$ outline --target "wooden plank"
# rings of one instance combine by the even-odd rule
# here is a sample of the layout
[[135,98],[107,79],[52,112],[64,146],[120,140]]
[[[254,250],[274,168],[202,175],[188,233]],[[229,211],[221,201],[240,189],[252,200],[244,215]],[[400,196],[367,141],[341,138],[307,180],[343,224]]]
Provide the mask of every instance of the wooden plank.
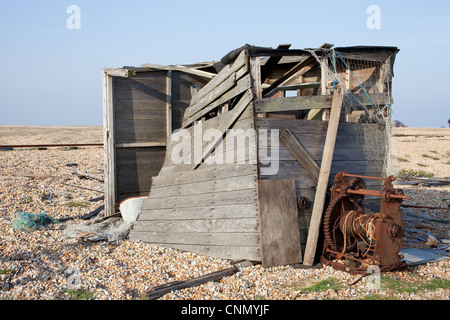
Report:
[[263,97],[269,97],[277,92],[276,88],[283,83],[288,80],[293,76],[297,74],[299,76],[305,73],[313,68],[317,63],[316,59],[313,57],[309,57],[306,59],[298,63],[279,78],[275,81],[267,88],[262,91]]
[[316,251],[320,228],[320,225],[324,209],[326,193],[329,179],[337,133],[339,124],[339,120],[342,106],[343,96],[342,88],[340,85],[335,91],[331,110],[330,119],[328,126],[322,161],[319,176],[310,226],[308,234],[307,244],[304,257],[304,265],[313,266]]
[[138,148],[157,147],[164,147],[168,144],[165,142],[116,142],[115,147],[118,148]]
[[225,93],[235,85],[237,80],[236,77],[236,73],[232,73],[229,78],[228,78],[212,90],[200,100],[194,104],[191,103],[188,109],[186,109],[185,116],[186,117],[190,116],[196,113],[201,110],[209,104],[213,102],[218,98]]
[[[351,149],[351,151],[343,145],[340,146],[336,144],[334,156],[333,161],[344,161],[348,160],[357,161],[383,161],[386,155],[381,148],[378,152],[372,148],[363,147],[355,149]],[[287,160],[292,161],[296,160],[290,151],[283,147],[275,148],[277,147],[270,148],[270,145],[268,148],[261,146],[259,148],[259,153],[265,155],[272,155],[278,157],[278,160],[283,161]],[[309,147],[304,149],[310,154],[314,161],[321,161],[323,153],[323,147]]]
[[284,129],[280,136],[280,139],[284,144],[288,150],[292,153],[296,160],[297,160],[316,182],[318,182],[318,179],[320,168],[308,152],[292,134],[288,129]]
[[[186,232],[187,233],[200,233],[204,232],[213,233],[221,233],[225,232],[234,233],[259,233],[259,224],[257,218],[214,219],[213,217],[212,219],[206,219],[170,220],[156,220],[152,221],[140,220],[135,223],[133,230],[139,231],[143,231],[151,233],[157,232],[174,233]],[[195,210],[193,210],[191,214],[195,215]],[[184,243],[189,245],[189,242]]]
[[277,266],[297,263],[302,262],[300,242],[300,235],[297,215],[297,208],[295,180],[260,180],[258,190],[259,200],[260,216],[261,246],[262,262],[264,266]]
[[116,167],[115,158],[115,150],[114,146],[115,140],[114,120],[113,91],[113,78],[109,76],[107,71],[104,71],[102,80],[103,92],[103,124],[104,148],[104,175],[105,179],[104,183],[105,199],[105,216],[110,216],[116,212],[116,178],[115,171]]
[[188,184],[183,184],[163,187],[155,186],[150,190],[150,194],[151,198],[166,197],[184,195],[198,194],[214,192],[218,192],[238,190],[256,188],[256,175],[243,175],[245,176],[233,177],[229,177],[205,181],[192,182]]
[[261,70],[260,57],[250,57],[250,73],[252,77],[252,85],[254,92],[255,97],[258,98],[262,98],[261,76]]
[[192,171],[178,171],[170,175],[160,175],[152,178],[155,186],[169,186],[178,185],[201,181],[205,181],[228,177],[235,177],[245,175],[257,175],[257,166],[246,164],[241,165],[231,164],[222,164],[224,165],[204,166],[200,167],[198,170]]
[[237,203],[242,204],[249,204],[256,203],[257,200],[256,189],[248,189],[246,190],[229,191],[218,193],[210,193],[204,194],[169,197],[165,198],[145,199],[142,206],[142,210],[154,209],[177,208],[193,208],[207,206],[215,206],[235,204]]
[[[334,161],[333,159],[333,163],[331,169],[331,173],[335,174],[340,171],[347,171],[358,172],[358,174],[363,174],[363,173],[367,175],[382,172],[382,163],[377,163],[365,161]],[[293,161],[279,161],[277,175],[284,175],[291,174],[296,175],[304,172],[311,176],[300,164],[297,160]],[[321,166],[321,161],[317,163]],[[260,166],[263,167],[263,165]]]
[[205,283],[212,281],[216,281],[230,275],[237,273],[239,269],[235,267],[231,267],[226,269],[207,274],[196,278],[183,281],[177,281],[158,286],[152,288],[145,294],[145,298],[149,300],[157,299],[161,297],[170,292],[187,288],[198,286]]
[[[328,122],[324,121],[311,121],[300,119],[280,119],[262,118],[256,120],[255,124],[257,129],[278,129],[281,131],[287,128],[295,135],[305,135],[309,134],[320,135],[326,135],[328,126]],[[384,135],[384,130],[378,124],[358,123],[339,123],[338,136],[345,135],[354,137],[357,136],[367,136],[363,139],[369,138],[375,135],[376,136]],[[378,137],[374,139],[379,139]]]
[[250,75],[248,75],[237,81],[236,85],[230,90],[224,94],[218,99],[205,107],[194,114],[186,116],[183,121],[182,127],[185,128],[193,122],[209,112],[214,109],[240,94],[250,88],[251,84],[251,79]]
[[[242,113],[249,105],[253,97],[252,91],[249,89],[239,101],[232,111],[230,111],[223,115],[224,117],[218,127],[217,130],[221,132],[222,138],[225,133],[227,129],[229,129],[232,125]],[[217,146],[221,141],[214,141],[214,143],[211,143],[204,148],[202,156],[199,163],[195,163],[192,167],[193,170],[200,165],[210,154]]]
[[167,73],[166,84],[166,128],[168,138],[171,135],[172,131],[172,71],[168,69]]
[[192,74],[210,79],[214,78],[216,75],[215,73],[207,72],[202,70],[194,69],[196,68],[191,68],[184,66],[179,65],[165,66],[151,63],[147,63],[142,65],[142,67],[155,69],[162,70],[175,71],[179,71],[187,73]]
[[[270,74],[273,69],[277,66],[279,62],[282,58],[282,56],[271,56],[266,62],[261,70],[261,83],[265,83],[264,82]],[[289,49],[291,45],[292,44],[282,44],[277,47],[277,49]]]
[[195,104],[208,94],[216,87],[226,79],[233,73],[238,70],[245,65],[246,61],[246,54],[244,49],[236,59],[232,65],[227,65],[211,80],[193,97],[191,101],[191,105]]
[[[266,112],[289,111],[299,110],[318,109],[331,108],[331,103],[334,95],[318,95],[314,96],[283,97],[279,98],[271,98],[255,99],[255,112]],[[354,96],[346,95],[344,105],[347,107],[351,107],[364,105],[368,106],[372,105],[364,94],[357,94]],[[373,93],[371,97],[372,102],[378,105],[383,105],[389,102],[389,95],[386,93]]]
[[226,206],[212,206],[206,207],[204,206],[195,208],[195,215],[192,214],[192,208],[180,208],[158,209],[152,209],[144,210],[140,213],[139,218],[140,221],[149,220],[153,221],[160,220],[178,220],[201,219],[207,220],[208,219],[217,219],[226,218],[230,219],[239,218],[258,218],[258,211],[257,202],[250,204],[230,204]]
[[153,245],[170,247],[173,248],[192,252],[203,255],[207,255],[214,258],[235,260],[239,259],[253,261],[261,261],[260,252],[260,247],[256,244],[253,245],[247,244],[239,246],[229,246],[225,244],[209,245],[179,244],[173,244],[155,243],[148,241],[151,236],[148,232],[133,232],[133,229],[130,234],[130,239],[136,240],[140,240],[149,244]]

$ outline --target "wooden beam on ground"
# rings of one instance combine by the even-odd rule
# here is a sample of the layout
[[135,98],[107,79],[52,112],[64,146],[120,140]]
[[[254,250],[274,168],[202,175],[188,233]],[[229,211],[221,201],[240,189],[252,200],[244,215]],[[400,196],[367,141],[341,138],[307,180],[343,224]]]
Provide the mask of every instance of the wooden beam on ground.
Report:
[[317,184],[319,175],[320,168],[308,152],[293,135],[287,127],[280,135],[280,139],[295,158],[302,166],[313,179]]
[[320,170],[311,219],[305,251],[303,264],[309,266],[313,266],[316,251],[320,228],[320,225],[324,208],[327,189],[330,173],[339,122],[343,98],[343,89],[339,85],[335,91],[331,109],[330,120],[328,125],[321,165]]
[[170,292],[187,288],[198,286],[211,281],[216,281],[221,279],[227,276],[231,276],[239,271],[239,269],[235,267],[231,267],[226,269],[207,274],[202,276],[184,281],[176,281],[154,287],[149,290],[144,296],[149,300],[154,300],[159,298]]

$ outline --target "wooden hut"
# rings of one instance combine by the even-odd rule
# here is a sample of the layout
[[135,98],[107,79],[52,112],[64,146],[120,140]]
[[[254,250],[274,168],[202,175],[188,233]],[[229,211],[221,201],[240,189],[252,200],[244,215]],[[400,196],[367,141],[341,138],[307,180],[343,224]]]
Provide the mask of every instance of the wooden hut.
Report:
[[322,211],[318,203],[325,205],[326,184],[341,170],[356,174],[383,176],[386,172],[386,161],[388,157],[386,128],[392,103],[391,87],[393,62],[398,49],[393,47],[358,47],[336,48],[326,44],[316,49],[293,50],[287,45],[281,45],[276,49],[257,47],[247,45],[231,52],[215,65],[217,74],[194,93],[184,113],[180,128],[168,136],[164,161],[158,174],[152,178],[150,192],[129,236],[131,240],[141,240],[149,244],[171,247],[225,259],[260,261],[267,266],[281,265],[301,262],[303,250],[309,241],[317,243],[318,225]]

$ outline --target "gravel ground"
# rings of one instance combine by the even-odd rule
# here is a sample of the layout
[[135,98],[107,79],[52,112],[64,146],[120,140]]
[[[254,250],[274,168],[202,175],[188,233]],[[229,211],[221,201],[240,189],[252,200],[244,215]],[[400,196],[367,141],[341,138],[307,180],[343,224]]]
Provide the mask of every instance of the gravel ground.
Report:
[[[89,200],[101,196],[102,186],[97,180],[80,177],[79,172],[101,174],[103,167],[103,153],[101,148],[84,148],[73,150],[56,149],[0,151],[0,299],[97,299],[101,300],[144,299],[146,291],[152,287],[172,281],[188,279],[230,267],[230,262],[172,249],[152,246],[127,240],[90,242],[77,238],[65,238],[68,226],[75,224],[89,224],[84,220],[76,219],[62,223],[53,224],[29,233],[11,228],[19,210],[34,214],[44,212],[55,218],[78,217],[99,207],[103,201],[90,202]],[[341,299],[345,300],[366,299],[434,299],[441,300],[450,298],[450,259],[413,267],[406,271],[399,271],[383,274],[379,286],[374,286],[365,279],[352,285],[360,276],[338,271],[330,267],[306,269],[289,266],[266,268],[260,265],[244,267],[237,273],[218,281],[166,294],[160,299],[205,299],[250,300],[273,299],[282,300]],[[415,210],[405,214],[407,227],[412,230],[407,236],[408,246],[431,247],[418,239],[429,233],[441,239],[448,239],[448,211]],[[397,139],[397,156],[410,156],[410,164],[416,164],[415,157],[430,150],[438,152],[443,164],[429,169],[437,176],[449,177],[448,165],[444,165],[450,158],[448,140],[436,144],[420,143],[414,153],[410,151],[417,141],[409,137],[401,137]],[[443,206],[450,197],[450,188],[441,186],[434,187],[401,185],[406,194],[415,198],[409,201],[422,205]],[[414,218],[420,215],[432,218],[428,220]],[[74,162],[79,166],[66,166]],[[75,187],[80,186],[91,190]]]

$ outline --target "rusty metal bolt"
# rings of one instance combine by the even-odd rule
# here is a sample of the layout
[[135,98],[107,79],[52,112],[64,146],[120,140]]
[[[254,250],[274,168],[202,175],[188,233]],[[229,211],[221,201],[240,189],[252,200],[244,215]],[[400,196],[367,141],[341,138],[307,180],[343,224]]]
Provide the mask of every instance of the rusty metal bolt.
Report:
[[308,201],[306,197],[302,196],[298,198],[298,207],[302,209],[305,209],[307,207]]
[[402,234],[402,230],[401,226],[398,225],[394,223],[392,223],[388,228],[388,233],[390,236],[395,238],[396,237],[400,236]]

